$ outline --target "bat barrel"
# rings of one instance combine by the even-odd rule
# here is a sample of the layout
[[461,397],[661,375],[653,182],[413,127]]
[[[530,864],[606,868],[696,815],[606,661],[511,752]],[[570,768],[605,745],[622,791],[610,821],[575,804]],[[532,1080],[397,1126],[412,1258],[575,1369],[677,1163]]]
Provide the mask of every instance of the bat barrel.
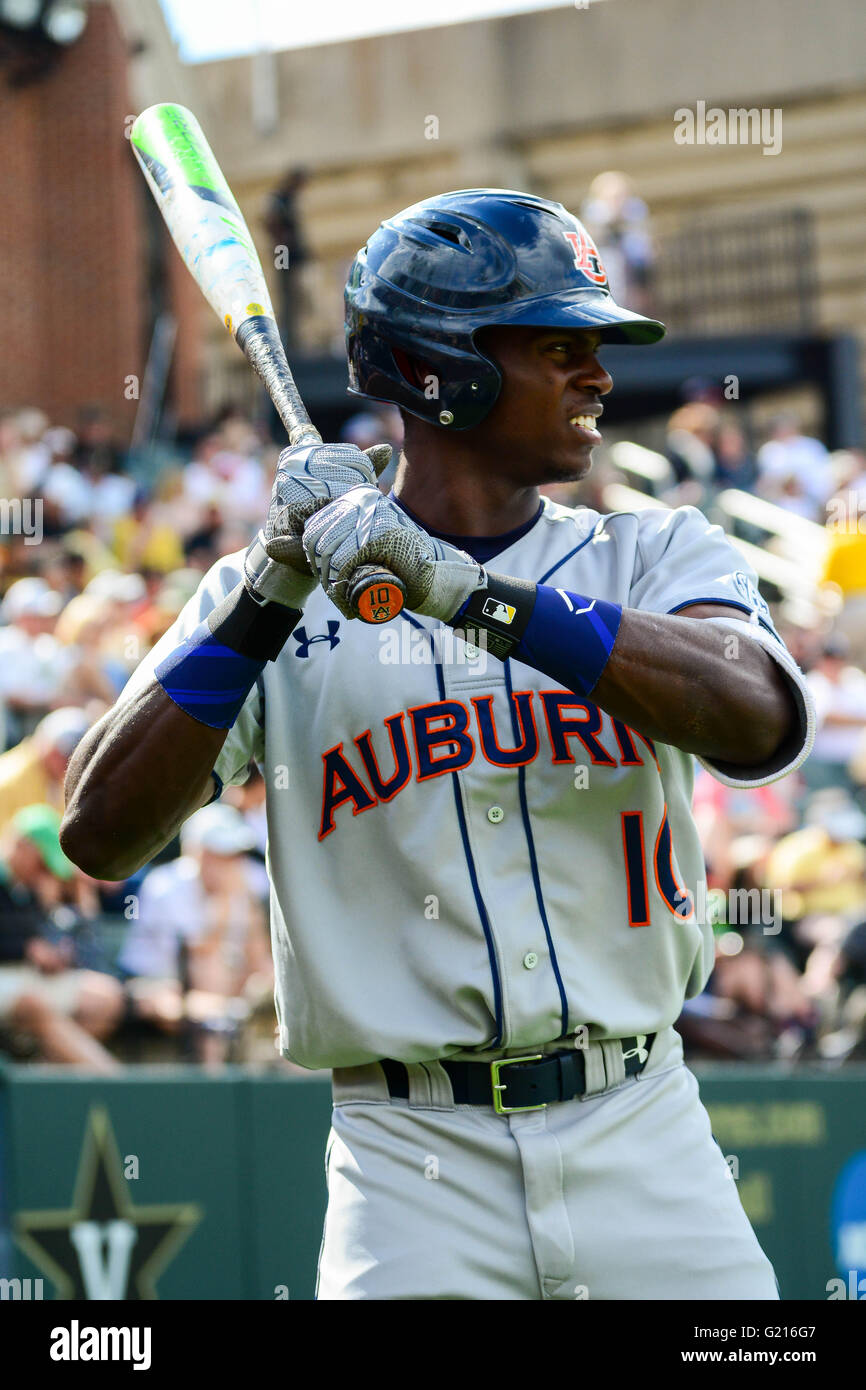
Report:
[[[181,256],[224,326],[231,332],[266,387],[293,446],[322,441],[307,412],[294,381],[279,334],[261,264],[242,213],[193,113],[174,103],[162,103],[146,109],[132,124],[131,146]],[[403,606],[404,588],[387,570],[376,566],[360,568],[350,581],[349,594],[359,616],[366,622],[379,623],[397,614]]]

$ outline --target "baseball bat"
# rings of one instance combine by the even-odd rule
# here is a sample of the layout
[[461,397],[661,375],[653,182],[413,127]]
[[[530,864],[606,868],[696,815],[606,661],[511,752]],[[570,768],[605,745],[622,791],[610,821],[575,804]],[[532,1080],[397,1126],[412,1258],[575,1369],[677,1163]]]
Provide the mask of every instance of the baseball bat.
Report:
[[[260,261],[242,213],[194,115],[180,104],[162,103],[147,108],[135,119],[130,136],[133,151],[181,257],[206,298],[262,380],[293,445],[323,442],[312,424],[292,375],[280,337]],[[381,623],[395,616],[402,609],[405,593],[402,583],[384,567],[366,564],[357,569],[347,585],[347,599],[359,616],[368,623]]]

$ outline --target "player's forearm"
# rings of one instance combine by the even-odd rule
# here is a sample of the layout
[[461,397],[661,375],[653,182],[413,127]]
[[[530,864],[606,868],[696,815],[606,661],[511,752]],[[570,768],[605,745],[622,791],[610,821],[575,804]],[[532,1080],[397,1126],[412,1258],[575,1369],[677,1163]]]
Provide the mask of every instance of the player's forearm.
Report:
[[111,880],[123,879],[147,862],[174,837],[183,821],[210,798],[213,788],[211,772],[228,731],[198,722],[176,705],[154,681],[133,698],[115,706],[82,740],[70,761],[66,784],[66,809],[61,828],[61,843],[69,858],[91,876]]
[[258,536],[247,552],[244,577],[176,647],[164,654],[154,669],[152,681],[136,695],[114,708],[77,749],[66,780],[67,810],[62,829],[63,846],[71,859],[96,878],[121,879],[145,863],[174,836],[184,820],[212,796],[211,772],[227,734],[268,661],[275,659],[300,617],[300,610],[257,592],[255,581],[270,581],[274,568],[287,575],[276,582],[293,596],[312,587],[312,579],[271,563]]
[[511,657],[537,669],[649,737],[705,757],[746,766],[758,765],[770,759],[791,729],[797,714],[785,681],[771,657],[753,641],[737,641],[735,657],[730,651],[729,634],[701,619],[647,613],[569,592],[488,572],[485,584],[474,592],[451,623],[473,641],[480,630],[495,655]]
[[187,817],[211,798],[211,771],[228,732],[269,660],[275,659],[301,615],[300,609],[258,590],[259,582],[294,599],[310,590],[313,580],[268,559],[260,533],[246,552],[243,579],[172,649],[162,656],[147,687],[109,713],[77,749],[67,779],[67,810],[62,830],[64,848],[74,862],[97,878],[121,879],[145,863],[172,838]]
[[767,762],[790,732],[797,714],[785,680],[775,661],[756,643],[740,640],[733,657],[726,632],[700,619],[652,614],[626,608],[609,660],[591,694],[594,704],[649,737],[701,756],[746,766]]

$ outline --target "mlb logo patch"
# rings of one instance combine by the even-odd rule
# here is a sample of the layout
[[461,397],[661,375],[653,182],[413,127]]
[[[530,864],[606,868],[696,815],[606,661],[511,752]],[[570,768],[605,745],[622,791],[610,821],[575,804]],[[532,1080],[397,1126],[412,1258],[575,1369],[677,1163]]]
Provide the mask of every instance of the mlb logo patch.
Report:
[[503,625],[510,625],[513,621],[516,614],[516,609],[500,600],[487,598],[484,603],[481,614]]

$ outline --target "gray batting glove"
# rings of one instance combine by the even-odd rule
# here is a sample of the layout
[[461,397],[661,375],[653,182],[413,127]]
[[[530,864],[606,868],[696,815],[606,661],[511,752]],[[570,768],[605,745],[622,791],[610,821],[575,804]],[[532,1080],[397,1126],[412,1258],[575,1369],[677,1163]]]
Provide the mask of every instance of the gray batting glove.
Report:
[[301,610],[317,584],[317,576],[311,571],[305,555],[301,539],[304,526],[311,516],[343,493],[361,484],[375,487],[377,478],[388,464],[392,452],[391,445],[376,445],[363,452],[349,444],[308,444],[284,449],[279,457],[267,522],[248,549],[244,564],[245,584],[257,602],[275,602]]
[[394,502],[371,486],[362,484],[315,513],[304,527],[303,544],[308,560],[329,597],[348,619],[358,616],[347,600],[347,592],[356,568],[369,562],[384,567],[404,583],[407,607],[418,613],[448,622],[476,589],[486,585],[486,571],[465,552],[426,533]]

